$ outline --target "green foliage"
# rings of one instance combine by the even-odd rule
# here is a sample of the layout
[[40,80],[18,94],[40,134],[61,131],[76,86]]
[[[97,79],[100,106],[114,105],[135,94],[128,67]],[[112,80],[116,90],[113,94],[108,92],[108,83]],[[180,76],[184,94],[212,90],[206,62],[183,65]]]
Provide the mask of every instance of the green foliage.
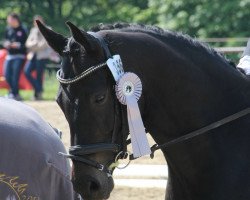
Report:
[[157,8],[160,12],[158,18],[158,22],[161,26],[173,29],[187,33],[192,36],[203,37],[236,37],[249,36],[250,21],[248,20],[250,17],[249,6],[250,8],[250,0],[191,0],[187,1],[181,0],[162,0],[156,1],[152,0],[152,5]]
[[[101,23],[128,22],[131,23],[141,23],[155,25],[165,28],[183,32],[195,37],[203,38],[212,37],[248,37],[250,33],[250,14],[249,10],[250,6],[250,0],[159,0],[1,0],[0,15],[0,41],[6,26],[6,16],[11,12],[15,12],[19,13],[24,25],[29,29],[32,25],[33,16],[37,14],[43,16],[47,24],[57,31],[67,35],[70,33],[64,23],[69,20],[81,27],[87,29],[94,25]],[[45,99],[54,99],[58,85],[54,77],[46,78],[44,95]],[[22,91],[21,95],[26,99],[32,98],[32,91]],[[0,96],[7,92],[0,89]],[[233,42],[228,42],[228,45],[237,45]],[[234,56],[233,59],[238,59],[237,55]]]
[[0,17],[0,34],[2,34],[5,28],[5,20],[8,13],[13,11],[20,13],[23,20],[29,29],[32,24],[32,18],[35,14],[39,14],[43,16],[48,24],[56,30],[65,34],[69,32],[63,23],[69,20],[86,29],[99,23],[111,23],[119,21],[141,23],[158,25],[162,27],[179,31],[198,37],[236,37],[249,36],[250,18],[250,0],[191,0],[187,1],[181,0],[128,0],[124,1],[118,0],[1,0]]

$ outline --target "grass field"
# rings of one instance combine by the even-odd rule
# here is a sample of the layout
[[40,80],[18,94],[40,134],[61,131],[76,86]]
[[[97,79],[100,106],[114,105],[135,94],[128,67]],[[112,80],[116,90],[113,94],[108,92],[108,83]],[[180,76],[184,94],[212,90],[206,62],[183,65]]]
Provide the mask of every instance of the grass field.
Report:
[[[44,89],[43,96],[44,100],[54,100],[57,93],[58,86],[59,84],[56,78],[55,72],[51,73],[53,74],[48,74],[48,72],[45,72]],[[33,97],[33,93],[35,93],[31,90],[20,90],[20,94],[23,99],[25,100],[29,100]],[[8,90],[6,89],[0,89],[0,96],[5,96],[8,92]]]

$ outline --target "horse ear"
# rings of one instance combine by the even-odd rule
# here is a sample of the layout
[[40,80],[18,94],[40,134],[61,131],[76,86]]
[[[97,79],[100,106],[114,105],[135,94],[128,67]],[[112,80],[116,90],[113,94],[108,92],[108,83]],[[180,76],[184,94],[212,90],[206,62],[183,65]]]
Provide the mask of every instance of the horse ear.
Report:
[[40,31],[46,40],[49,46],[53,49],[58,53],[61,55],[64,49],[67,44],[68,39],[62,35],[53,31],[45,26],[45,25],[38,20],[36,20],[37,25]]
[[100,46],[98,40],[94,37],[86,32],[82,30],[81,30],[69,21],[66,22],[71,32],[72,36],[76,42],[77,42],[84,47],[86,51],[90,53],[96,51]]

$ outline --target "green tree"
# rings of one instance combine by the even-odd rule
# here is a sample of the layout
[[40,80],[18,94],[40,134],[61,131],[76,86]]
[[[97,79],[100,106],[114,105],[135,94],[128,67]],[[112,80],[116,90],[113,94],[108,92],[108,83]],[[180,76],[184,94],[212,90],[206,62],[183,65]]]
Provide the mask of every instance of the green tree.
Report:
[[161,27],[186,33],[196,37],[245,37],[249,36],[250,18],[250,0],[191,0],[187,1],[181,0],[128,0],[124,1],[118,0],[1,0],[0,15],[0,34],[3,34],[6,24],[6,17],[8,13],[13,11],[19,13],[22,19],[29,28],[32,24],[32,19],[34,15],[38,14],[44,17],[48,25],[54,29],[63,33],[69,33],[63,22],[69,20],[86,29],[99,23],[112,23],[117,21],[139,23],[159,25]]
[[181,0],[160,0],[156,1],[152,0],[150,2],[153,7],[158,11],[158,24],[163,27],[172,29],[184,32],[190,34],[191,36],[204,37],[236,37],[249,36],[250,32],[250,14],[249,10],[250,6],[250,0],[191,0],[187,1]]
[[5,21],[6,17],[9,12],[15,12],[20,13],[22,19],[28,26],[32,25],[32,20],[33,16],[37,14],[42,15],[47,23],[48,24],[58,31],[66,33],[67,29],[64,24],[65,21],[70,20],[79,25],[88,28],[93,25],[100,23],[111,23],[119,21],[128,22],[134,22],[156,24],[157,22],[156,20],[157,14],[153,12],[148,6],[148,2],[143,0],[129,0],[125,1],[115,0],[2,0],[2,4],[0,10],[0,16],[1,20],[0,27],[0,32],[3,32],[5,25]]

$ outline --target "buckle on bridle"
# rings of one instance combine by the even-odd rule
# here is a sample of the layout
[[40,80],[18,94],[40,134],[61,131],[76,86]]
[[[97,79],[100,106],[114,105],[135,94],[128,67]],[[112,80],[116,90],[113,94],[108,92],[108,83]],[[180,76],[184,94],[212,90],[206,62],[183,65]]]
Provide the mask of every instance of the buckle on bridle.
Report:
[[100,163],[97,169],[101,171],[101,172],[105,172],[106,173],[108,177],[112,177],[112,175],[111,170],[106,168],[105,165],[101,164]]
[[103,171],[104,171],[105,166],[103,164],[99,164],[98,170]]

